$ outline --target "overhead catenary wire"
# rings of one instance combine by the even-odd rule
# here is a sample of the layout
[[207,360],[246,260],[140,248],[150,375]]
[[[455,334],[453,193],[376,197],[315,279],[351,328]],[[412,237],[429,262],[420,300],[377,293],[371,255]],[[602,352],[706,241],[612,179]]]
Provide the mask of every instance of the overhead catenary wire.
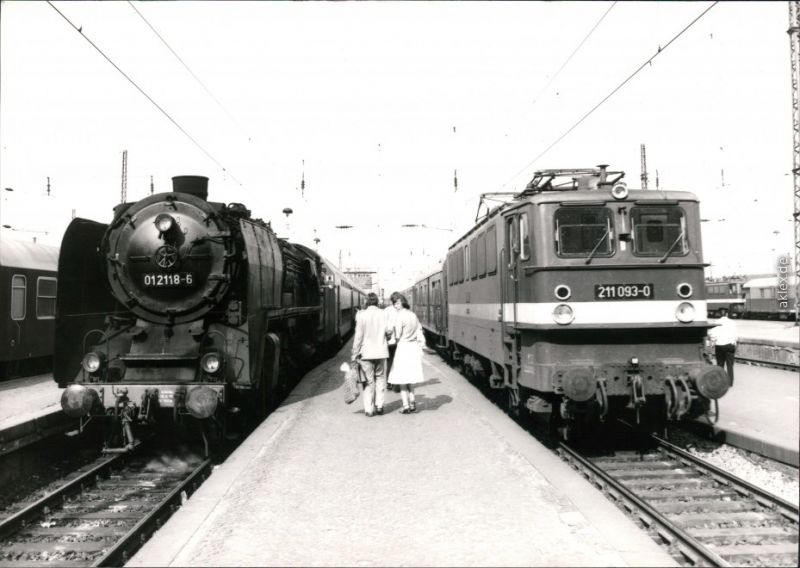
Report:
[[657,52],[645,61],[634,71],[599,102],[587,112],[576,122],[571,126],[553,142],[503,184],[503,188],[529,168],[567,136],[602,105],[609,99],[651,62],[697,22],[717,4],[719,0],[716,0],[689,23],[662,47],[660,45]]
[[50,0],[46,0],[48,4],[78,33],[97,51],[147,99],[177,128],[199,149],[214,163],[234,181],[240,186],[242,185],[231,173],[227,168],[226,168],[209,152],[196,140],[149,95],[130,77],[115,63],[95,44],[89,39],[85,33],[70,20],[57,8],[53,4]]
[[[228,110],[217,98],[197,75],[193,71],[188,65],[155,28],[136,7],[131,0],[127,0],[130,6],[152,31],[181,64],[186,70],[213,100],[226,115],[239,129],[243,131],[242,127]],[[250,142],[250,137],[245,134]]]
[[533,100],[534,105],[542,95],[552,84],[571,60],[594,32],[612,9],[613,9],[617,2],[615,0],[598,20],[595,24],[584,37],[578,45],[562,64],[550,80],[540,91]]

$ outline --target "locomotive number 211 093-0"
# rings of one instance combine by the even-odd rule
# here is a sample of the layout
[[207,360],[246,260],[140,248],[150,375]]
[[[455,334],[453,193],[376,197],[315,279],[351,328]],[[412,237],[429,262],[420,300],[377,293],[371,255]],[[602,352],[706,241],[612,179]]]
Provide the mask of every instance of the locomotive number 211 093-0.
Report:
[[181,272],[179,273],[169,273],[165,274],[147,273],[143,274],[143,283],[145,287],[191,287],[194,283],[194,274],[190,272]]
[[653,284],[606,284],[604,285],[595,285],[595,299],[612,300],[645,299],[653,299]]

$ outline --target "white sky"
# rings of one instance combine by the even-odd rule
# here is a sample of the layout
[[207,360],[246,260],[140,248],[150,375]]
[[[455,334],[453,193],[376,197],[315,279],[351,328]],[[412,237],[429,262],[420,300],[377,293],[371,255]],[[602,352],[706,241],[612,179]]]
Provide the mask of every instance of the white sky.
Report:
[[[208,175],[211,201],[242,202],[286,236],[285,207],[291,207],[290,236],[310,246],[318,235],[320,252],[335,262],[342,250],[344,265],[379,268],[387,288],[400,287],[441,258],[449,244],[473,222],[481,192],[521,189],[536,169],[594,166],[603,162],[627,172],[628,186],[639,187],[641,142],[646,145],[651,188],[657,169],[661,188],[694,191],[701,199],[705,256],[714,274],[771,272],[778,254],[792,250],[792,163],[791,92],[787,2],[719,3],[568,136],[538,160],[530,162],[710,4],[695,2],[619,2],[550,86],[546,85],[611,3],[403,3],[147,2],[134,5],[219,100],[221,106],[199,85],[127,2],[55,2],[55,6],[83,32],[84,38],[47,3],[5,1],[0,9],[0,187],[14,187],[0,198],[0,222],[18,230],[2,229],[2,236],[58,244],[74,208],[79,216],[107,222],[120,196],[122,150],[128,149],[128,199],[148,195],[151,174],[157,191],[168,191],[174,174]],[[89,38],[214,157],[206,156],[84,39]],[[401,224],[421,224],[455,231],[399,228]],[[458,169],[458,193],[453,190],[453,169]],[[305,171],[305,200],[298,190]],[[53,194],[44,196],[49,175]]]

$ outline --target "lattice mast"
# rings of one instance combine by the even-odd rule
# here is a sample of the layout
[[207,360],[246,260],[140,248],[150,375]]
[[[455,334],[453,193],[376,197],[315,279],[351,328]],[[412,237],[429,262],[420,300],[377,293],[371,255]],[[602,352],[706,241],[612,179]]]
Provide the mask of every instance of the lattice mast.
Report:
[[793,155],[793,180],[794,202],[793,218],[794,240],[794,272],[797,279],[795,294],[796,323],[800,324],[800,1],[789,1],[789,28],[787,32],[790,38],[791,65],[792,105]]
[[641,187],[644,191],[648,189],[648,179],[646,163],[646,154],[645,145],[641,143],[640,147],[641,153]]
[[125,203],[127,199],[127,150],[124,150],[122,154],[121,194],[121,203]]

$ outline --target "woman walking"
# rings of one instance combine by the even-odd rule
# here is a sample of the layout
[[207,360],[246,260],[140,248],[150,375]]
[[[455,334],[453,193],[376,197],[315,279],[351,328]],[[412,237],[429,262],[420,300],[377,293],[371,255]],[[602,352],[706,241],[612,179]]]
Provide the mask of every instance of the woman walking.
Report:
[[391,299],[397,312],[394,324],[394,333],[397,343],[397,347],[390,374],[389,381],[395,385],[399,385],[403,408],[400,413],[407,414],[416,411],[414,385],[423,382],[422,359],[422,347],[424,343],[424,334],[416,314],[410,310],[406,298],[399,294],[393,294]]

